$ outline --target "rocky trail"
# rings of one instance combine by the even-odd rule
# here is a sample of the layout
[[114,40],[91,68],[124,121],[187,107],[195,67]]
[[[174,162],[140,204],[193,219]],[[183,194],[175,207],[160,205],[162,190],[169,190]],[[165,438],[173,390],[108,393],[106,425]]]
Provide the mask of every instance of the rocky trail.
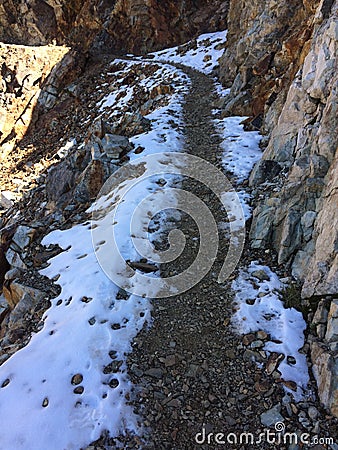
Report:
[[[220,232],[214,239],[219,239],[219,252],[213,268],[200,283],[188,291],[174,297],[152,300],[152,327],[143,329],[132,343],[133,350],[128,359],[128,372],[135,387],[130,401],[140,418],[140,424],[145,430],[141,436],[113,439],[106,435],[91,445],[88,449],[114,448],[122,444],[123,448],[168,449],[254,448],[269,449],[272,444],[283,450],[298,448],[288,441],[283,444],[279,427],[275,428],[275,422],[282,423],[286,432],[301,434],[307,432],[321,435],[323,444],[326,437],[334,435],[337,424],[320,406],[316,399],[314,379],[308,384],[308,392],[301,401],[296,401],[292,395],[292,383],[283,382],[277,367],[281,360],[276,353],[265,352],[263,348],[270,336],[263,330],[240,336],[231,322],[235,309],[232,282],[241,267],[246,267],[253,259],[277,268],[276,256],[271,252],[252,251],[246,244],[238,268],[225,283],[217,283],[217,275],[221,267],[229,241],[229,234]],[[223,154],[219,132],[215,127],[215,115],[214,106],[219,99],[212,78],[191,68],[177,64],[191,79],[191,86],[183,101],[184,118],[185,152],[201,158],[222,169]],[[169,229],[177,227],[185,233],[186,247],[180,258],[173,263],[161,264],[161,276],[166,277],[182,272],[195,259],[198,242],[198,230],[192,219],[183,213],[180,219],[172,221]],[[207,202],[218,224],[224,222],[227,214],[215,194],[194,180],[188,178],[182,181],[182,187]],[[247,180],[237,184],[235,176],[229,172],[229,179],[239,189],[248,189]],[[312,444],[301,448],[326,448],[326,446]],[[268,443],[267,430],[277,435]],[[306,353],[309,346],[305,345],[301,352]],[[283,386],[291,387],[286,394]],[[264,271],[257,278],[264,277]]]
[[[300,311],[294,308],[300,292],[293,290],[289,270],[280,263],[272,246],[254,250],[248,243],[254,201],[248,179],[251,169],[261,156],[259,132],[244,130],[243,117],[228,117],[221,112],[224,101],[213,68],[224,48],[225,32],[207,35],[181,48],[135,58],[99,58],[62,94],[63,107],[41,116],[33,133],[28,133],[0,163],[4,170],[2,189],[16,191],[1,215],[1,253],[10,263],[3,272],[5,296],[1,296],[0,385],[0,410],[6,431],[0,434],[0,450],[159,449],[179,450],[224,448],[297,450],[311,448],[336,450],[337,419],[321,406],[311,368],[309,330]],[[211,248],[219,241],[215,261],[207,251],[198,270],[207,267],[207,275],[191,288],[165,298],[134,294],[132,279],[143,281],[142,275],[150,271],[148,283],[182,274],[198,257],[202,239],[198,221],[207,223],[204,208],[194,218],[183,210],[178,216],[174,202],[165,214],[151,219],[148,236],[156,249],[163,251],[171,247],[170,232],[178,228],[185,236],[185,247],[179,258],[161,264],[142,257],[131,245],[134,238],[144,239],[144,217],[139,214],[135,230],[129,227],[133,212],[148,194],[165,192],[172,186],[200,199],[217,224],[204,236]],[[223,173],[234,187],[217,196],[207,175],[205,185],[188,175],[174,157],[180,153],[198,157]],[[238,242],[239,264],[229,277],[219,283],[219,276],[233,240]],[[116,239],[127,267],[110,251],[112,223],[118,230]],[[115,271],[127,274],[126,286],[118,284],[105,265],[107,253]],[[136,169],[140,168],[151,175],[143,186]],[[177,169],[178,179],[166,173],[166,167]],[[125,186],[138,187],[123,199]],[[165,197],[154,197],[158,207],[165,205]],[[13,419],[21,423],[16,431],[9,428]],[[120,216],[113,213],[120,203],[125,205]],[[37,437],[34,431],[38,426],[47,431]],[[112,179],[108,193],[99,189]],[[293,440],[283,440],[284,432],[294,434]],[[258,194],[264,197],[267,185]],[[302,307],[304,315],[312,311]]]

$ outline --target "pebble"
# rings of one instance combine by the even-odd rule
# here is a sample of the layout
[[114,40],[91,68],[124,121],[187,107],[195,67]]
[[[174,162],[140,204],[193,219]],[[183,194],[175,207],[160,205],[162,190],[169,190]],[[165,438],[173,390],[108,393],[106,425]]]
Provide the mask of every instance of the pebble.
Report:
[[160,379],[161,379],[163,375],[163,371],[159,368],[151,368],[145,372],[145,375],[147,375],[153,378]]
[[80,373],[76,374],[72,377],[71,384],[74,385],[78,385],[83,381],[83,377]]
[[311,420],[315,421],[317,418],[319,414],[319,412],[317,408],[313,406],[310,406],[308,410],[308,416],[309,416]]
[[267,273],[263,270],[256,270],[251,273],[252,276],[259,279],[261,281],[269,281],[270,279],[270,278]]
[[274,406],[274,407],[260,415],[260,420],[262,424],[268,427],[270,427],[278,422],[282,422],[284,421],[284,417],[280,414],[281,406],[278,404]]

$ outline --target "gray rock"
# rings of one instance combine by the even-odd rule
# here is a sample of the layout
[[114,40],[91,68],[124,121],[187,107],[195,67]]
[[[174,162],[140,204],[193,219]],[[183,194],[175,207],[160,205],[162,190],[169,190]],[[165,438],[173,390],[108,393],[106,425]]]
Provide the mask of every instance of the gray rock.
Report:
[[267,273],[263,270],[257,270],[253,272],[252,273],[251,275],[257,278],[261,281],[269,281],[270,279],[270,278]]
[[6,258],[8,262],[12,267],[22,269],[26,269],[26,265],[25,264],[22,260],[18,253],[16,252],[11,248],[10,247],[6,253]]
[[325,324],[327,323],[328,315],[330,304],[328,300],[324,299],[322,299],[318,304],[317,308],[312,321],[313,324]]
[[36,232],[35,228],[31,228],[26,226],[23,226],[19,225],[13,237],[13,241],[20,250],[24,250],[31,242]]
[[328,348],[324,344],[314,341],[311,345],[311,359],[313,363],[313,371],[318,387],[318,394],[321,402],[325,407],[329,409],[334,416],[338,417],[338,355],[334,356]]
[[310,406],[308,410],[308,414],[311,420],[316,420],[319,414],[319,412],[316,407],[312,406]]
[[317,215],[318,214],[314,211],[308,211],[302,216],[301,221],[303,236],[305,240],[305,241],[309,241],[311,239],[312,235],[314,222]]
[[331,303],[330,309],[328,314],[327,325],[327,329],[325,337],[326,342],[334,342],[338,341],[338,300],[333,300]]
[[7,209],[14,205],[15,197],[13,193],[9,191],[2,191],[0,195],[0,206],[3,208]]
[[109,158],[114,159],[119,159],[121,153],[126,152],[132,149],[131,145],[128,138],[124,136],[110,134],[106,134],[101,141],[102,150]]
[[301,241],[300,216],[297,210],[290,210],[287,215],[284,221],[282,233],[280,243],[280,249],[278,255],[278,262],[282,263],[288,260],[295,250],[300,247]]
[[22,320],[23,317],[28,313],[33,310],[46,293],[41,292],[41,294],[37,295],[32,295],[32,296],[25,292],[23,296],[10,314],[10,326]]
[[163,375],[163,371],[159,368],[151,368],[145,372],[145,375],[147,375],[153,378],[160,379],[161,379]]
[[278,422],[282,422],[284,421],[284,417],[280,414],[281,406],[278,404],[274,406],[274,407],[267,411],[261,414],[260,419],[262,424],[267,427],[270,427]]
[[279,174],[282,168],[279,163],[273,160],[269,160],[261,160],[255,167],[250,177],[250,185],[254,186],[271,180]]
[[264,205],[256,209],[254,212],[253,220],[250,232],[251,246],[254,248],[261,248],[270,242],[273,224],[273,220],[275,215],[275,208]]

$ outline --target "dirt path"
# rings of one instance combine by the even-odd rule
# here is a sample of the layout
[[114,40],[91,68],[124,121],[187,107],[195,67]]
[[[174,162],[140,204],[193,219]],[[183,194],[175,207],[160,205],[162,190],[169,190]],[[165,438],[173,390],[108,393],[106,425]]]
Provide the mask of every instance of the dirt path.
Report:
[[[216,444],[198,446],[195,437],[205,427],[208,432],[220,433],[241,432],[248,429],[258,433],[262,428],[258,416],[282,400],[283,390],[265,375],[250,359],[250,355],[242,344],[240,337],[234,335],[229,326],[229,320],[232,314],[230,282],[220,285],[215,281],[224,257],[227,241],[221,238],[219,257],[213,269],[203,281],[189,291],[178,296],[154,301],[153,324],[149,331],[142,332],[135,341],[129,364],[131,378],[135,385],[142,386],[133,402],[149,430],[147,449],[176,449],[213,448]],[[209,77],[190,69],[185,69],[192,81],[191,89],[185,100],[184,111],[186,126],[186,151],[219,166],[221,154],[220,139],[212,122],[212,100],[216,98],[213,82]],[[183,215],[180,228],[186,235],[189,250],[174,265],[163,268],[164,272],[180,272],[188,263],[195,251],[197,230],[189,219]],[[226,220],[226,215],[213,194],[190,180],[183,182],[183,188],[197,195],[206,202],[218,222]],[[264,394],[257,391],[258,384],[264,386]]]

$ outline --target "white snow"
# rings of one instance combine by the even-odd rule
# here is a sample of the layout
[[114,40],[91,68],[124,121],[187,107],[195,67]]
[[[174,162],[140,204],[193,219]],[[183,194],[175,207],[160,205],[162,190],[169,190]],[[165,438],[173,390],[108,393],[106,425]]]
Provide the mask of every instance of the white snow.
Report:
[[223,138],[222,146],[224,151],[223,158],[223,165],[226,170],[232,173],[236,176],[238,182],[242,181],[248,178],[253,167],[263,154],[259,146],[261,136],[258,131],[244,131],[244,127],[242,123],[247,117],[234,116],[221,119],[215,119],[215,123],[219,132]]
[[[301,313],[293,308],[285,308],[281,298],[280,291],[287,286],[281,283],[278,277],[269,267],[260,265],[256,262],[252,262],[246,270],[241,270],[239,276],[232,284],[232,289],[236,292],[235,303],[238,309],[232,320],[233,325],[237,332],[244,334],[261,330],[266,332],[270,337],[264,348],[268,352],[275,352],[285,355],[278,368],[284,381],[294,381],[297,385],[297,392],[286,389],[290,392],[299,400],[307,386],[309,378],[305,354],[298,352],[304,346],[304,332],[306,324]],[[253,273],[260,270],[264,271],[270,280],[260,281]],[[288,362],[288,356],[295,359],[295,364]]]
[[209,75],[218,64],[218,61],[224,52],[224,47],[227,31],[223,31],[219,32],[209,33],[199,36],[196,40],[196,46],[193,40],[181,46],[171,48],[150,54],[149,56],[155,60],[168,62],[179,63],[193,68]]
[[[115,216],[114,199],[121,189],[121,185],[108,198],[102,197],[92,208],[101,215],[90,223],[80,224],[64,231],[54,231],[43,239],[43,245],[58,244],[65,251],[50,260],[50,266],[40,272],[50,278],[58,277],[57,283],[62,287],[61,294],[53,300],[51,308],[45,313],[43,329],[33,336],[29,344],[11,357],[0,367],[0,387],[7,378],[10,383],[0,390],[0,413],[2,421],[2,429],[0,435],[0,450],[41,450],[80,449],[99,437],[103,430],[108,430],[111,436],[117,436],[127,430],[136,431],[140,428],[136,417],[126,399],[132,387],[126,372],[126,354],[131,351],[131,341],[144,325],[151,320],[149,300],[133,295],[121,300],[116,297],[120,289],[106,276],[95,255],[92,239],[92,226],[96,227],[95,236],[101,235],[102,242],[96,241],[98,254],[103,251],[105,235],[112,229],[112,218],[118,222],[116,228],[117,240],[125,259],[138,260],[139,256],[131,240],[129,224],[135,207],[150,193],[161,189],[157,181],[165,176],[156,176],[145,180],[131,191]],[[170,75],[175,93],[168,98],[167,105],[156,109],[147,117],[154,123],[151,132],[131,138],[133,142],[144,147],[143,156],[158,152],[180,150],[182,145],[180,127],[182,123],[181,101],[189,80],[179,71],[171,67],[163,66],[158,72],[155,82],[167,81]],[[101,112],[114,113],[125,106],[126,100],[117,104],[112,94],[102,101]],[[75,394],[71,380],[76,373],[84,376],[81,385],[84,389],[83,394]],[[112,373],[104,374],[104,367],[115,361],[120,361],[121,366]],[[139,217],[139,229],[143,232],[144,217]],[[130,157],[136,164],[138,156],[131,152]],[[127,62],[126,71],[132,66],[134,62]],[[132,99],[131,89],[127,95],[127,99]],[[65,152],[71,147],[70,143],[65,146]],[[156,209],[161,209],[161,205],[152,205]],[[174,180],[171,174],[166,182]],[[143,81],[152,87],[153,82]]]
[[[120,256],[125,260],[138,261],[147,236],[150,241],[157,235],[146,236],[149,223],[148,211],[153,214],[166,204],[161,195],[161,186],[174,186],[177,180],[173,174],[167,174],[165,168],[167,161],[159,156],[165,152],[179,152],[183,146],[182,100],[190,84],[189,78],[181,71],[165,63],[160,63],[151,78],[139,77],[135,83],[125,84],[124,79],[136,64],[144,69],[152,62],[141,58],[134,61],[114,60],[123,68],[119,71],[105,74],[113,77],[109,94],[102,97],[97,106],[98,117],[122,118],[127,112],[134,112],[134,103],[140,88],[150,91],[160,85],[168,84],[175,90],[145,117],[151,121],[152,127],[150,131],[131,138],[136,147],[144,147],[141,155],[129,152],[131,165],[137,167],[139,158],[157,154],[151,165],[145,165],[144,174],[156,172],[153,176],[126,179],[120,184],[112,185],[111,190],[100,197],[88,211],[95,214],[92,222],[80,224],[63,231],[55,230],[44,238],[43,245],[58,244],[64,251],[50,260],[50,265],[40,272],[50,278],[56,277],[62,291],[43,318],[44,328],[34,335],[28,345],[16,353],[0,367],[0,404],[1,429],[0,436],[0,450],[78,450],[98,438],[105,429],[114,437],[129,430],[137,432],[141,429],[138,420],[127,400],[132,388],[126,369],[126,358],[131,349],[132,340],[145,324],[151,322],[151,306],[149,300],[135,295],[127,295],[121,300],[119,287],[108,278],[106,268],[118,265]],[[282,353],[286,356],[279,367],[284,379],[296,381],[298,387],[297,395],[306,387],[308,380],[305,356],[298,351],[303,345],[305,324],[300,313],[293,309],[285,309],[278,292],[283,287],[277,276],[269,268],[254,262],[233,282],[238,309],[232,322],[240,334],[264,329],[272,338],[265,346],[265,351]],[[223,138],[224,168],[236,176],[238,182],[247,179],[252,168],[262,155],[259,146],[261,137],[258,132],[245,132],[241,123],[245,117],[231,117],[214,121]],[[226,31],[201,35],[196,42],[150,54],[151,61],[164,61],[184,64],[207,74],[212,72],[224,50]],[[246,220],[251,216],[250,195],[242,189],[237,193],[241,200]],[[74,374],[82,374],[83,394],[74,393],[75,386],[70,383]],[[239,229],[244,225],[240,211],[233,211],[232,229]],[[260,281],[252,275],[255,270],[265,270],[270,281]],[[59,152],[63,158],[77,142],[72,139]],[[234,193],[224,193],[224,204],[234,204]],[[119,252],[111,252],[110,241],[114,233]],[[137,270],[134,278],[142,290],[143,278]],[[157,228],[163,229],[165,218],[159,214]],[[287,363],[287,356],[293,356],[297,362],[293,366]],[[230,93],[216,84],[217,90],[221,96]],[[111,373],[103,369],[111,363],[117,365]],[[230,226],[221,222],[218,229],[228,231]],[[247,303],[247,298],[255,302],[252,306]],[[173,208],[175,201],[174,195],[170,200]]]

